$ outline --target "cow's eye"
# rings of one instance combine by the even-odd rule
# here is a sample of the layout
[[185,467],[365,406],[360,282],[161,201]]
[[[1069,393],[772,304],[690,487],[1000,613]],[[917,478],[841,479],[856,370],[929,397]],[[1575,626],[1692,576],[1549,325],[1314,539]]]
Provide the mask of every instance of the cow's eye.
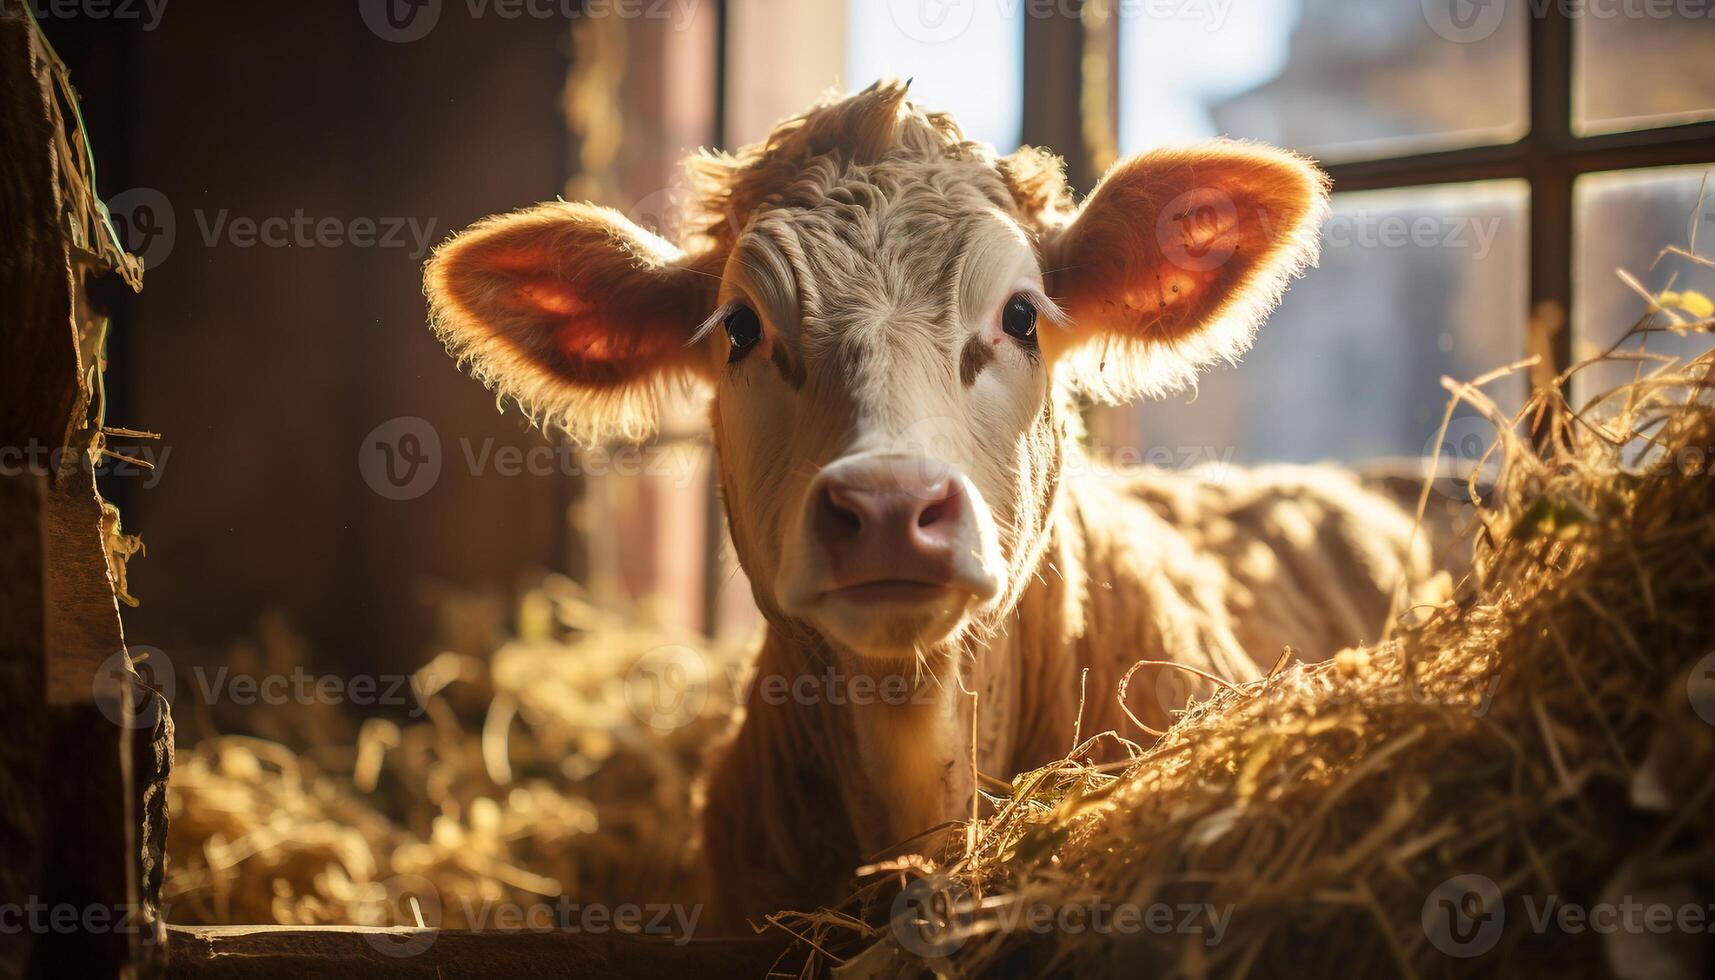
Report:
[[1014,296],[1007,303],[1002,312],[1002,328],[1007,335],[1022,341],[1032,341],[1035,335],[1037,313],[1035,307],[1022,296]]
[[740,306],[727,316],[723,322],[730,344],[729,363],[736,363],[746,356],[760,340],[762,335],[762,325],[756,312],[748,307]]

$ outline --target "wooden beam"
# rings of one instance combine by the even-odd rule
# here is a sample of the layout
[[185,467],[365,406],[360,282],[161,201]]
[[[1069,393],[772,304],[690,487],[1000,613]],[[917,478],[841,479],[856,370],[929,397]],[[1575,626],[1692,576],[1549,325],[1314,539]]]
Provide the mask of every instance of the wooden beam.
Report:
[[1085,40],[1081,16],[1082,0],[1074,0],[1057,6],[1052,16],[1028,16],[1024,17],[1023,102],[1022,137],[1024,144],[1050,147],[1062,155],[1072,187],[1081,192],[1089,192],[1098,176],[1084,140],[1082,121],[1082,62]]
[[[81,134],[61,114],[62,68],[18,0],[0,0],[0,181],[0,224],[8,233],[5,261],[0,262],[0,443],[13,469],[0,478],[0,563],[0,709],[11,725],[0,757],[0,841],[5,844],[0,901],[19,906],[0,942],[0,976],[138,977],[158,973],[163,930],[142,881],[158,881],[165,827],[164,788],[172,735],[153,692],[133,684],[108,563],[103,505],[95,489],[86,367],[97,360],[83,270],[99,267],[108,245],[77,236],[106,223],[93,213]],[[122,679],[112,684],[107,665],[117,665]],[[144,825],[144,794],[154,823]]]
[[749,939],[675,941],[615,933],[578,933],[566,931],[423,930],[346,927],[240,927],[169,926],[170,972],[183,980],[247,980],[325,976],[361,977],[365,980],[409,980],[448,977],[527,977],[602,978],[620,976],[760,977],[766,975],[785,946],[777,940]]
[[1551,3],[1529,20],[1529,121],[1527,165],[1530,182],[1529,227],[1528,329],[1535,332],[1526,349],[1546,352],[1550,363],[1535,375],[1539,383],[1559,375],[1571,362],[1572,259],[1575,231],[1573,190],[1577,147],[1571,131],[1573,24],[1563,7]]

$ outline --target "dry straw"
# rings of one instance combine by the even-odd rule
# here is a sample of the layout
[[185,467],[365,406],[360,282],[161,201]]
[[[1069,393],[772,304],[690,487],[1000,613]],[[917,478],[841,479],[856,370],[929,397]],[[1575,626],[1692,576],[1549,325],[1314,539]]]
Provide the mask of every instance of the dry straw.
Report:
[[[554,577],[527,592],[512,617],[518,637],[484,649],[505,613],[484,602],[449,598],[440,605],[444,633],[467,652],[445,651],[416,672],[411,687],[426,697],[353,725],[335,705],[259,704],[232,715],[247,730],[272,736],[221,735],[180,751],[169,788],[171,816],[164,898],[173,923],[412,925],[400,893],[416,894],[435,924],[456,928],[517,926],[519,915],[552,915],[559,902],[662,904],[697,902],[692,791],[704,751],[728,724],[742,650],[653,625],[647,610],[603,611],[569,580]],[[281,675],[306,660],[305,652],[276,624],[261,631],[260,654],[239,652],[234,668]],[[661,691],[655,661],[682,674]]]

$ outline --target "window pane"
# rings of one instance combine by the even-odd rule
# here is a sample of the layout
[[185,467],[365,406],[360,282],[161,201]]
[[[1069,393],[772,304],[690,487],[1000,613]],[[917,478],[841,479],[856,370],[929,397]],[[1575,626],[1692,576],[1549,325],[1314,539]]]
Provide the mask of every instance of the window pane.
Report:
[[1153,3],[1146,0],[1113,0],[1120,23],[1120,139],[1124,153],[1220,135],[1254,138],[1306,151],[1327,161],[1368,158],[1511,140],[1523,134],[1526,119],[1525,4],[1461,0],[1378,2],[1371,0],[1234,0],[1230,3]]
[[727,117],[725,146],[730,149],[765,139],[776,122],[801,113],[818,98],[840,84],[844,49],[844,24],[837,5],[796,0],[725,0],[727,17]]
[[[1466,380],[1523,355],[1526,300],[1525,188],[1521,182],[1499,182],[1440,189],[1416,189],[1336,195],[1333,216],[1324,227],[1321,265],[1294,284],[1241,365],[1207,370],[1198,393],[1138,404],[1119,419],[1099,420],[1097,435],[1112,450],[1142,452],[1144,461],[1172,463],[1346,460],[1438,454],[1432,442],[1448,397],[1438,380],[1443,374]],[[1520,405],[1526,382],[1513,377],[1486,389],[1508,412]]]
[[[1708,258],[1715,250],[1715,186],[1710,187],[1699,207],[1699,194],[1706,168],[1688,167],[1595,174],[1580,178],[1575,186],[1576,227],[1573,331],[1575,356],[1580,359],[1594,355],[1623,335],[1648,310],[1645,300],[1621,281],[1615,270],[1624,269],[1652,292],[1664,289],[1695,290],[1715,298],[1715,270],[1675,256],[1664,257],[1652,271],[1649,267],[1662,248],[1672,245],[1688,249],[1695,237],[1698,253]],[[1635,350],[1642,341],[1650,351],[1675,356],[1693,356],[1711,346],[1708,334],[1653,333],[1628,342],[1627,347]],[[1574,392],[1577,398],[1628,379],[1635,367],[1612,363],[1583,372],[1575,379]]]
[[1699,0],[1612,0],[1589,3],[1575,22],[1574,117],[1580,132],[1608,132],[1673,124],[1715,117],[1715,3]]
[[992,143],[1004,154],[1020,146],[1022,120],[1024,7],[1016,0],[853,0],[847,4],[848,33],[846,82],[850,89],[861,89],[885,75],[912,79],[912,100],[931,109],[951,112],[971,138]]

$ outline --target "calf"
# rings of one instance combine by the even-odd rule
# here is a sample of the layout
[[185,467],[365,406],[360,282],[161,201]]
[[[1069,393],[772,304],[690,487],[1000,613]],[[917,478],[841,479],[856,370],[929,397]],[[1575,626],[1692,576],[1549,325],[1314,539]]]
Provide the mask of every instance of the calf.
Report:
[[[720,913],[728,917],[829,902],[864,858],[902,848],[971,813],[977,772],[1004,777],[1065,755],[1078,732],[1149,741],[1115,697],[1120,676],[1138,660],[1169,660],[1236,681],[1252,678],[1288,644],[1321,657],[1369,637],[1384,623],[1390,589],[1415,562],[1406,516],[1334,470],[1283,468],[1198,475],[1097,473],[1082,451],[1074,393],[1114,403],[1187,385],[1201,363],[1237,357],[1291,278],[1314,260],[1326,180],[1303,158],[1257,145],[1223,141],[1121,161],[1079,208],[1071,201],[1058,160],[1028,147],[1006,157],[965,138],[952,119],[906,102],[904,85],[884,82],[780,124],[762,145],[691,160],[696,219],[677,247],[605,208],[562,201],[484,220],[439,248],[426,271],[435,327],[451,351],[498,391],[583,440],[646,435],[663,391],[688,382],[708,389],[718,472],[735,547],[768,625],[741,723],[706,780],[703,845]],[[1130,685],[1130,713],[1160,729],[1188,692],[1177,674],[1147,667]],[[1103,758],[1125,749],[1116,737],[1091,750]]]

